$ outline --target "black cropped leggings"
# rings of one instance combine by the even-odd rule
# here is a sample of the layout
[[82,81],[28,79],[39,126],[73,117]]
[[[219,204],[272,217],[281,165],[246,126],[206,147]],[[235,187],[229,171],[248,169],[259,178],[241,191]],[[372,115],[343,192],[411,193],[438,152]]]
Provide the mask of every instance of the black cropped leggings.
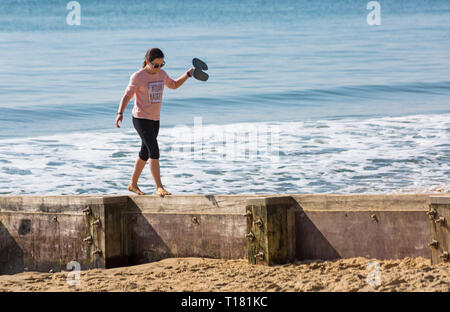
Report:
[[157,136],[159,131],[160,120],[153,120],[138,118],[133,117],[133,124],[135,128],[142,140],[139,156],[142,160],[147,161],[149,158],[154,159],[159,159],[160,155],[159,152],[159,148],[157,140]]

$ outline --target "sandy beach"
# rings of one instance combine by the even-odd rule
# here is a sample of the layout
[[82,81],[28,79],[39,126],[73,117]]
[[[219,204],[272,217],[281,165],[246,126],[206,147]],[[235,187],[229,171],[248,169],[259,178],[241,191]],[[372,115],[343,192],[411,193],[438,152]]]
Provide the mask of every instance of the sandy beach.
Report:
[[[140,265],[110,269],[99,269],[80,271],[80,285],[68,285],[67,280],[68,272],[45,273],[33,272],[25,272],[13,275],[0,275],[0,291],[5,292],[17,291],[34,292],[60,291],[67,292],[75,291],[90,292],[120,292],[124,291],[137,292],[147,292],[160,291],[164,292],[207,291],[231,291],[250,292],[254,291],[301,292],[329,291],[334,292],[408,292],[450,292],[450,262],[432,266],[429,259],[419,258],[407,258],[399,260],[378,260],[359,257],[332,261],[305,261],[270,267],[249,265],[245,259],[226,260],[203,258],[170,258],[155,262]],[[379,285],[377,285],[375,266],[367,266],[372,261],[377,261],[379,265]],[[374,282],[368,285],[368,277]]]

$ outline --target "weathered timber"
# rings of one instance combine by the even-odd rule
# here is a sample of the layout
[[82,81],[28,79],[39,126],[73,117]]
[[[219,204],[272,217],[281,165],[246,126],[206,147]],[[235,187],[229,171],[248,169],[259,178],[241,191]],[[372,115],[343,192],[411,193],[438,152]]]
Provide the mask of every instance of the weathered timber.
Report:
[[[383,211],[387,210],[410,211],[427,211],[429,203],[429,195],[425,194],[363,194],[359,195],[325,194],[289,194],[303,210],[308,211],[375,211],[379,210]],[[176,213],[180,212],[207,213],[234,214],[244,214],[247,199],[252,198],[283,196],[275,194],[260,195],[248,194],[224,195],[219,194],[217,195],[173,195],[162,198],[150,195],[146,196],[130,195],[129,197],[132,202],[144,212],[150,212],[165,213],[172,212]]]
[[428,242],[429,232],[426,210],[397,210],[393,207],[383,210],[362,210],[348,211],[330,210],[326,211],[322,210],[304,210],[296,215],[296,258],[301,261],[314,259],[327,260],[356,257],[364,257],[380,259],[399,259],[407,257],[420,257],[429,258]]
[[126,251],[128,258],[129,264],[139,264],[163,259],[169,257],[204,257],[224,259],[245,258],[245,216],[236,214],[176,213],[143,213],[130,211],[124,217],[124,232],[128,236],[126,240],[127,244]]
[[[30,270],[43,272],[64,270],[67,264],[73,260],[79,262],[82,269],[141,263],[173,256],[179,257],[194,256],[232,259],[247,257],[246,214],[247,199],[281,197],[277,194],[259,195],[250,194],[228,195],[213,195],[174,195],[163,198],[151,195],[97,196],[82,195],[46,196],[26,195],[16,196],[0,195],[0,274],[10,274]],[[426,213],[430,206],[430,194],[379,194],[375,195],[305,194],[289,194],[294,200],[293,205],[295,218],[287,218],[289,236],[288,259],[294,257],[298,259],[330,259],[365,256],[383,259],[410,257],[430,257],[430,223]],[[91,215],[85,212],[89,198],[92,206]],[[441,251],[436,257],[445,256]],[[115,204],[117,197],[120,203]]]
[[0,274],[8,274],[19,273],[27,270],[32,271],[49,272],[50,270],[59,271],[65,268],[70,261],[75,260],[79,262],[82,269],[88,268],[86,256],[87,254],[86,246],[82,241],[85,231],[85,222],[83,214],[72,214],[17,211],[19,212],[6,212],[4,211],[0,213]]
[[295,217],[294,213],[295,201],[291,196],[284,196],[282,197],[252,198],[247,200],[246,210],[247,222],[247,254],[249,263],[254,264],[262,264],[266,265],[283,264],[289,261],[295,261]]
[[110,268],[120,266],[124,266],[128,264],[128,257],[124,249],[125,243],[124,241],[125,237],[123,229],[123,215],[126,211],[128,207],[128,196],[105,196],[101,197],[95,197],[86,199],[87,208],[91,210],[86,215],[86,223],[87,235],[86,239],[91,238],[91,244],[88,243],[88,250],[89,268]]
[[436,264],[450,261],[450,236],[449,232],[450,210],[450,196],[430,196],[430,208],[427,214],[429,218],[430,240],[429,245],[431,256],[431,264]]

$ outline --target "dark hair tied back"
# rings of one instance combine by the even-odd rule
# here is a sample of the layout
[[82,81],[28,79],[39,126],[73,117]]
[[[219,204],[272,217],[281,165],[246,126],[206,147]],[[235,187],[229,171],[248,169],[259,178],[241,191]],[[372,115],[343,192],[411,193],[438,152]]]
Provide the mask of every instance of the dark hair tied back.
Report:
[[153,49],[150,49],[146,52],[145,59],[143,63],[142,67],[144,68],[146,66],[146,62],[145,60],[147,60],[150,62],[157,58],[164,58],[164,54],[163,53],[160,49],[156,48],[151,48]]

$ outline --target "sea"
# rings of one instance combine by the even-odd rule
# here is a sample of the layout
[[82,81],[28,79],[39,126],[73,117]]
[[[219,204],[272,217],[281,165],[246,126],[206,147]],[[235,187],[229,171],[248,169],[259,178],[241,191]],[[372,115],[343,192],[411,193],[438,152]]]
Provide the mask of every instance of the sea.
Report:
[[[115,126],[116,112],[131,75],[140,69],[147,49],[158,47],[164,52],[164,69],[173,80],[179,78],[192,66],[192,58],[199,58],[208,64],[208,81],[189,79],[178,89],[164,88],[159,136],[161,176],[164,187],[173,194],[311,194],[450,193],[450,0],[389,0],[371,1],[349,0],[227,0],[161,0],[144,1],[128,0],[81,0],[77,1],[43,0],[1,0],[0,8],[0,195],[56,195],[131,194],[126,190],[142,142],[132,124],[133,99],[127,106],[120,129]],[[141,190],[151,195],[156,189],[148,164],[138,180]]]

